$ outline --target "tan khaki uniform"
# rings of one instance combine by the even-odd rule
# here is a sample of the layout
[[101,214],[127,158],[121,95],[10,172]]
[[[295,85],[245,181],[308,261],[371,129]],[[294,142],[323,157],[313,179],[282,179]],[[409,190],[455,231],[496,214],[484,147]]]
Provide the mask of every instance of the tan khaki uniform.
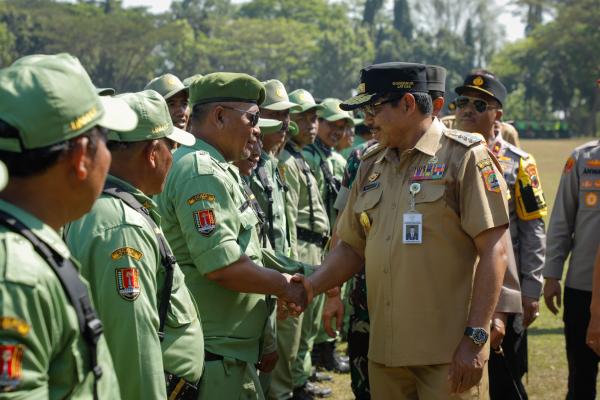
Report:
[[[508,123],[504,122],[500,122],[501,126],[500,131],[503,139],[509,143],[517,147],[521,148],[518,132],[514,126]],[[455,115],[449,115],[441,118],[440,120],[447,128],[452,129],[455,127],[456,123]]]
[[[365,257],[369,314],[371,319],[371,334],[369,346],[369,361],[385,367],[440,366],[445,369],[463,335],[467,320],[473,279],[478,256],[473,239],[487,229],[508,225],[506,186],[496,161],[482,141],[481,136],[443,128],[439,123],[433,123],[413,149],[406,150],[400,156],[395,149],[383,149],[364,157],[346,207],[339,221],[338,236]],[[443,170],[442,178],[420,180],[420,190],[415,197],[415,210],[422,215],[422,244],[403,244],[403,216],[410,208],[409,186],[415,181],[416,169],[433,163]],[[377,387],[372,387],[374,395],[378,393]],[[381,398],[387,397],[381,391]]]

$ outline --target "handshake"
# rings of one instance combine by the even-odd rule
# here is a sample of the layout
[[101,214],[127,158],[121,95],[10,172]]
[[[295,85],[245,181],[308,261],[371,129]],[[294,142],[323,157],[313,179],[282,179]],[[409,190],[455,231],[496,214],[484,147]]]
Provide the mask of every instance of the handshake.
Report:
[[287,282],[282,293],[277,294],[277,319],[284,319],[289,316],[296,317],[304,311],[313,298],[314,294],[312,284],[308,278],[301,274],[290,275],[288,274],[282,274],[285,278]]

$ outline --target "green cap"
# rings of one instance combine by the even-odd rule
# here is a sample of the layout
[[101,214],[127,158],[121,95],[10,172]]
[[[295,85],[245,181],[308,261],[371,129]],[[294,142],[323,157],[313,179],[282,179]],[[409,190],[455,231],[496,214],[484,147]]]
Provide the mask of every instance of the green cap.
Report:
[[260,118],[258,124],[259,129],[260,127],[261,133],[261,134],[266,135],[275,133],[280,131],[283,125],[283,122],[281,121],[276,120],[272,119]]
[[288,96],[287,92],[283,84],[278,80],[274,79],[262,82],[265,88],[266,94],[265,101],[261,104],[261,108],[275,111],[290,110],[300,110],[300,106],[298,104],[290,102]]
[[257,79],[249,75],[241,73],[218,72],[206,75],[203,77],[194,81],[190,87],[190,104],[192,107],[197,104],[204,104],[218,102],[242,102],[253,103],[261,105],[265,98],[265,88]]
[[203,75],[199,74],[195,74],[191,76],[184,79],[182,83],[187,88],[189,88],[194,81],[203,77]]
[[289,100],[294,103],[299,104],[300,108],[295,110],[291,110],[292,113],[301,113],[315,108],[318,110],[322,108],[322,106],[316,103],[311,93],[303,89],[297,89],[289,94]]
[[109,140],[124,142],[133,142],[157,139],[166,137],[176,142],[186,146],[192,146],[195,142],[195,137],[189,133],[174,126],[173,126],[166,100],[157,92],[153,90],[145,90],[141,92],[123,94],[116,97],[125,101],[134,111],[138,117],[138,125],[133,131],[122,133],[110,131],[109,136]]
[[1,160],[0,163],[0,191],[4,189],[4,188],[8,182],[8,173],[7,169],[5,165]]
[[18,130],[21,138],[0,138],[0,149],[15,152],[21,152],[25,149],[35,149],[52,145],[78,136],[97,125],[116,131],[131,131],[137,124],[137,116],[123,100],[110,97],[100,97],[85,70],[77,59],[69,54],[64,53],[56,55],[34,55],[21,58],[5,69],[0,70],[0,118]]
[[144,90],[154,90],[161,94],[166,100],[182,91],[186,91],[187,92],[188,88],[181,82],[179,78],[172,74],[168,73],[151,80],[144,88]]
[[333,122],[345,119],[353,126],[355,125],[355,120],[349,112],[341,110],[339,106],[341,102],[341,100],[333,98],[328,98],[321,103],[322,109],[317,111],[317,116],[330,122]]

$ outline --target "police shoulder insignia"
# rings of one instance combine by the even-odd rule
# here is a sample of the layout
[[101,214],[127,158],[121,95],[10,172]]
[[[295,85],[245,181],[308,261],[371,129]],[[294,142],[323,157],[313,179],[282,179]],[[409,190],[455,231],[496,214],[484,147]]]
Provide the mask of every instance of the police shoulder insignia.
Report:
[[134,248],[130,247],[124,247],[117,249],[111,253],[111,259],[116,261],[117,260],[121,259],[122,257],[127,256],[134,259],[138,261],[143,257],[143,253],[140,251]]
[[141,292],[139,281],[139,271],[135,268],[117,268],[115,271],[117,290],[119,294],[123,299],[131,301],[136,300]]
[[570,156],[568,160],[566,161],[563,172],[565,174],[569,173],[573,168],[575,164],[575,160],[573,156]]
[[365,151],[360,157],[361,160],[365,160],[380,152],[381,150],[385,149],[385,147],[378,143],[366,149]]
[[527,175],[532,186],[535,189],[539,188],[540,185],[538,173],[536,165],[532,163],[526,166],[525,166],[524,170]]
[[15,331],[24,337],[29,333],[30,329],[30,325],[26,322],[20,319],[15,317],[5,316],[0,316],[0,330],[10,330]]
[[214,194],[208,193],[197,193],[191,197],[187,200],[187,204],[191,206],[192,205],[198,201],[202,201],[202,200],[210,202],[214,202],[216,198]]
[[491,192],[495,192],[499,193],[501,192],[501,188],[496,171],[491,166],[487,166],[482,169],[480,169],[480,173],[484,181],[486,189]]
[[451,139],[460,143],[465,146],[469,147],[475,144],[483,143],[484,139],[480,134],[474,133],[470,133],[452,129],[444,131],[445,136]]
[[24,346],[20,344],[0,344],[0,392],[9,392],[15,390],[21,381],[22,375],[22,362],[24,351]]
[[487,158],[482,160],[477,163],[477,167],[481,170],[482,170],[487,167],[492,167],[493,164],[491,159],[489,158]]
[[216,221],[214,211],[211,209],[204,209],[202,210],[198,210],[193,212],[194,223],[196,228],[198,232],[204,236],[209,236],[213,232],[216,227]]

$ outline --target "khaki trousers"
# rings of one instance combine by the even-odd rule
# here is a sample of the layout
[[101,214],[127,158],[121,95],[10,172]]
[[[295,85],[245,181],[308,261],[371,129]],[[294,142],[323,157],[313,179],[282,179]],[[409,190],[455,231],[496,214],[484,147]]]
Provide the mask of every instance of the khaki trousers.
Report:
[[487,363],[484,369],[481,382],[469,390],[459,395],[450,396],[450,384],[448,378],[449,364],[422,366],[398,367],[389,367],[369,360],[368,366],[371,395],[373,399],[382,400],[485,400],[489,399]]

